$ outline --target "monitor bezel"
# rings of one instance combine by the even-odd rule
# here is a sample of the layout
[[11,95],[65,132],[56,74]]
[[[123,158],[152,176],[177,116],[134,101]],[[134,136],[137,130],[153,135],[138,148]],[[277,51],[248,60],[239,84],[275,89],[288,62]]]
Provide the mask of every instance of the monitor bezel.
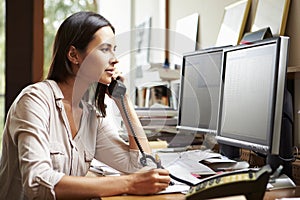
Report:
[[[287,62],[288,58],[288,50],[289,38],[284,36],[273,38],[267,39],[260,41],[255,42],[252,44],[248,44],[238,45],[227,49],[223,51],[223,59],[221,73],[221,78],[222,84],[219,104],[219,108],[217,130],[216,139],[219,144],[223,144],[246,149],[252,150],[252,151],[266,155],[279,155],[280,142],[281,138],[281,123],[283,110],[284,92],[286,85]],[[273,103],[270,132],[268,135],[268,139],[264,140],[264,144],[260,144],[230,137],[224,136],[221,129],[222,119],[223,103],[222,103],[224,92],[224,82],[226,67],[226,59],[227,53],[240,50],[249,48],[253,48],[271,44],[276,44],[276,64],[277,68],[274,73],[275,77],[274,83],[276,84],[273,89],[274,89],[274,103]]]
[[[193,52],[189,52],[183,55],[183,60],[181,70],[181,75],[179,95],[178,108],[178,119],[176,129],[182,132],[202,133],[210,133],[216,135],[217,131],[217,129],[206,128],[202,127],[195,127],[183,125],[181,125],[182,109],[182,102],[184,97],[183,94],[184,80],[185,74],[186,60],[188,57],[206,54],[220,53],[222,54],[221,57],[223,56],[223,49],[224,49],[230,46],[224,46],[220,47],[216,47],[205,49],[198,50]],[[221,72],[221,66],[220,67],[220,74]],[[221,59],[221,63],[222,65],[222,57]],[[218,107],[217,110],[219,109]]]

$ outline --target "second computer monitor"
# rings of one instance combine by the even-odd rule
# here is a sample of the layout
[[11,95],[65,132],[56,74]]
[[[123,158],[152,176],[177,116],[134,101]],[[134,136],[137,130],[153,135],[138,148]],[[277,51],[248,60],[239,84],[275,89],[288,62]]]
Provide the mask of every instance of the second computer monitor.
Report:
[[217,118],[219,103],[218,105],[220,89],[220,71],[222,63],[222,56],[223,48],[210,49],[197,51],[186,54],[183,57],[183,61],[181,75],[180,93],[179,100],[178,123],[177,128],[182,132],[195,133],[199,132],[206,133],[216,133],[217,123]]
[[[218,124],[217,139],[218,143],[225,144],[241,148],[249,149],[262,154],[270,155],[278,155],[280,149],[290,152],[291,146],[288,140],[292,133],[285,129],[283,129],[284,125],[282,122],[284,115],[284,107],[286,87],[286,73],[287,67],[288,45],[289,39],[286,37],[278,37],[257,42],[251,45],[242,45],[231,48],[224,51],[223,60],[224,58],[222,74],[223,87],[220,98],[220,110]],[[285,140],[285,147],[280,145],[282,140]]]

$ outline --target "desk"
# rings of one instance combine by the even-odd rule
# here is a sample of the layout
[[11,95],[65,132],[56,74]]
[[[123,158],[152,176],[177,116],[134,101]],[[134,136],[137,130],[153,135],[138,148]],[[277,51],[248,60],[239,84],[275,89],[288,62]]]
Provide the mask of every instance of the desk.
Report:
[[[148,200],[183,200],[185,199],[185,195],[178,193],[174,193],[176,194],[165,194],[159,195],[139,196],[130,195],[126,196],[119,196],[107,197],[103,197],[102,200],[141,200],[139,199]],[[283,189],[279,190],[269,191],[266,192],[263,200],[275,200],[276,198],[289,197],[300,197],[300,186],[298,186],[294,189]],[[242,199],[244,200],[246,198],[225,198],[223,199],[229,200],[233,199],[238,200]]]
[[268,191],[265,193],[264,200],[275,200],[276,198],[291,197],[300,197],[300,186],[298,186],[294,189],[285,189],[270,191]]

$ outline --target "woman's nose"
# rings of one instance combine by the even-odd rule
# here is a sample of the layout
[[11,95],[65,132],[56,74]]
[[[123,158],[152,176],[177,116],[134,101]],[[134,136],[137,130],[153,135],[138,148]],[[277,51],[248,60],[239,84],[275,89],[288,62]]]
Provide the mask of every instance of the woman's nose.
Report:
[[118,63],[119,62],[117,58],[114,56],[110,59],[110,64],[114,65]]

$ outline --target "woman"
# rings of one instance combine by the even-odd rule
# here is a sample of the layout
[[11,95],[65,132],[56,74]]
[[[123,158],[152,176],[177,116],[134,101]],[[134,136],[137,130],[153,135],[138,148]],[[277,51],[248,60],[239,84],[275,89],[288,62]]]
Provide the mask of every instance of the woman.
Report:
[[[3,147],[0,165],[0,199],[84,199],[121,194],[153,194],[165,189],[169,185],[170,179],[168,171],[163,169],[144,169],[139,161],[140,156],[136,143],[133,138],[131,129],[127,126],[129,143],[125,143],[119,136],[111,121],[106,118],[104,99],[108,84],[115,78],[125,79],[117,71],[114,66],[118,62],[114,55],[115,47],[114,28],[108,21],[98,14],[90,12],[80,12],[72,15],[63,22],[56,35],[53,51],[53,59],[48,76],[46,80],[26,87],[15,100],[8,113],[3,136]],[[139,139],[140,144],[146,153],[150,154],[151,150],[140,123],[126,94],[124,98],[124,104],[121,105],[120,99],[112,97],[124,117],[124,111],[120,107],[125,106],[131,120],[133,129]],[[122,176],[104,177],[90,177],[86,176],[93,157],[124,173]],[[90,86],[95,82],[99,84],[95,93],[95,103],[92,105],[81,100]]]

